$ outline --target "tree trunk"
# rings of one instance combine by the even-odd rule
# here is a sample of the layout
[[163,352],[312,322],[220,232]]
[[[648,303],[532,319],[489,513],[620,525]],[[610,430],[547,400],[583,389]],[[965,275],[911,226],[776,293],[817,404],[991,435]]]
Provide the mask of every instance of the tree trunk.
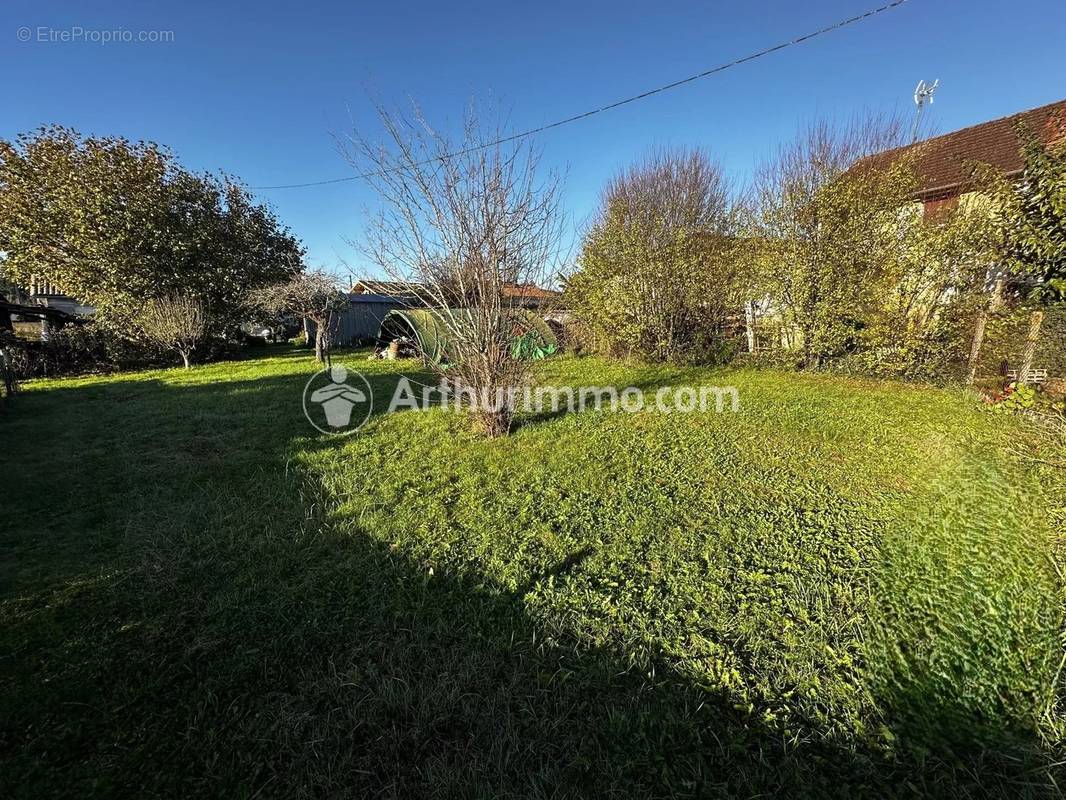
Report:
[[974,335],[968,361],[967,385],[971,385],[975,382],[976,374],[986,326],[989,313],[987,309],[982,309],[979,314],[975,324]]
[[997,311],[1000,305],[1002,297],[1003,279],[997,279],[991,299],[987,307],[982,309],[977,318],[968,364],[967,384],[972,385],[975,380],[986,327],[989,315]]
[[748,353],[754,353],[756,344],[755,335],[755,310],[753,301],[749,301],[745,307],[745,311],[746,333],[748,349]]
[[0,390],[0,398],[6,399],[11,397],[17,391],[17,383],[8,350],[4,347],[0,347]]
[[477,422],[487,436],[491,438],[506,436],[510,430],[512,415],[512,409],[507,408],[498,410],[482,410],[476,414]]
[[315,360],[318,362],[324,362],[325,344],[325,325],[320,322],[316,322],[315,327]]
[[188,352],[182,351],[180,354],[183,360],[185,370],[190,368],[190,358]]
[[1028,384],[1028,374],[1031,369],[1042,323],[1043,311],[1033,311],[1030,315],[1029,326],[1022,357],[1021,363],[1018,369],[1017,385]]

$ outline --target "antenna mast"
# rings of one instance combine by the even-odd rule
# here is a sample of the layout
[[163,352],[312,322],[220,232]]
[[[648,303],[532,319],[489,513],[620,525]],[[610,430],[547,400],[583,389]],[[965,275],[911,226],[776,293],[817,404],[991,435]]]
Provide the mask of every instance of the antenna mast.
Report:
[[927,100],[929,104],[933,104],[933,95],[939,84],[939,79],[935,79],[932,85],[928,85],[924,80],[920,80],[914,92],[914,101],[916,105],[916,112],[912,134],[912,144],[918,140],[919,127],[922,111]]

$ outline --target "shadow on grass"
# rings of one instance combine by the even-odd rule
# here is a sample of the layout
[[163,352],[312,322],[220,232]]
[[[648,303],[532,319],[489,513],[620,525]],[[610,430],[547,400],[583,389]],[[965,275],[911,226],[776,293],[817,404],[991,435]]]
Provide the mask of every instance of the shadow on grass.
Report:
[[[705,384],[707,375],[716,373],[705,371],[698,383],[693,380],[696,371],[693,367],[686,371],[681,368],[658,368],[650,376],[640,380],[590,387],[557,385],[552,388],[564,390],[554,405],[550,400],[540,400],[541,405],[548,405],[547,409],[524,411],[517,414],[512,425],[512,433],[527,428],[535,428],[552,422],[573,413],[594,413],[598,412],[597,400],[601,390],[609,387],[615,389],[620,401],[622,390],[635,389],[641,393],[645,409],[650,413],[656,413],[656,392],[663,387],[679,388]],[[584,396],[585,411],[580,411],[583,392],[587,392]],[[603,408],[611,408],[607,399],[602,399]],[[669,397],[664,400],[668,406],[674,401]]]
[[[863,740],[834,741],[811,720],[789,720],[785,729],[734,708],[731,697],[696,686],[666,659],[587,645],[559,626],[546,627],[528,614],[524,596],[544,580],[567,581],[591,553],[580,548],[512,593],[487,587],[475,576],[436,574],[374,538],[339,523],[315,478],[292,465],[296,451],[343,447],[343,439],[311,438],[297,403],[306,374],[197,386],[131,380],[22,397],[19,420],[0,423],[11,459],[22,466],[0,513],[5,547],[22,548],[30,563],[7,574],[3,590],[3,694],[0,706],[0,782],[11,796],[259,796],[296,797],[837,796],[1038,794],[1032,763],[1016,760],[1036,750],[1030,734],[1007,729],[995,720],[972,721],[946,764],[929,741],[925,757],[903,753],[893,760]],[[895,702],[935,717],[954,712],[910,696],[882,698],[890,716]],[[373,376],[374,390],[388,391],[398,376]]]

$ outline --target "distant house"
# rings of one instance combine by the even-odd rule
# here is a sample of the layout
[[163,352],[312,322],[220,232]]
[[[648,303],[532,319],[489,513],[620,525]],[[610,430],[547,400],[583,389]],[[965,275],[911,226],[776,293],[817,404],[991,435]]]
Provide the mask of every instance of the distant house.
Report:
[[95,316],[96,309],[64,293],[48,281],[35,276],[31,278],[29,287],[9,287],[7,291],[0,294],[0,329],[11,331],[22,337],[34,339],[47,339],[53,329],[72,323],[81,324]]
[[372,279],[361,279],[355,281],[350,288],[350,294],[357,295],[377,295],[397,297],[416,296],[419,292],[421,285],[415,282],[397,281],[388,281]]
[[48,280],[37,276],[32,276],[30,282],[27,293],[31,302],[34,304],[57,310],[75,317],[90,317],[96,314],[96,310],[93,306],[85,304],[73,297],[65,293]]
[[514,305],[529,309],[537,309],[553,307],[557,308],[562,300],[562,293],[558,291],[544,288],[528,283],[526,284],[509,284],[504,286],[503,293],[504,297],[512,301]]
[[[976,164],[989,165],[1009,179],[1021,174],[1023,167],[1022,146],[1018,134],[1019,123],[1031,130],[1046,144],[1066,139],[1066,99],[985,122],[870,156],[858,162],[852,169],[886,169],[903,156],[913,155],[918,187],[912,199],[921,206],[923,215],[928,218],[978,196],[973,187],[973,174]],[[778,312],[764,299],[746,306],[748,346],[749,351],[778,346],[774,338],[756,337],[756,319],[773,318]],[[989,265],[987,289],[992,292],[1005,283],[1018,283],[1019,277],[1005,274],[997,265]],[[783,328],[779,333],[781,346],[794,347],[797,337]]]
[[[1017,178],[1023,171],[1022,142],[1019,138],[1019,125],[1028,128],[1046,145],[1066,140],[1066,99],[1050,104],[972,126],[868,157],[857,164],[885,169],[905,154],[915,153],[914,170],[919,182],[913,200],[922,205],[923,216],[930,217],[980,196],[974,186],[973,175],[976,165],[988,165],[1009,179]],[[1007,275],[998,268],[991,268],[989,274],[990,289],[994,278],[1003,278],[1008,282],[1017,282],[1024,279]]]

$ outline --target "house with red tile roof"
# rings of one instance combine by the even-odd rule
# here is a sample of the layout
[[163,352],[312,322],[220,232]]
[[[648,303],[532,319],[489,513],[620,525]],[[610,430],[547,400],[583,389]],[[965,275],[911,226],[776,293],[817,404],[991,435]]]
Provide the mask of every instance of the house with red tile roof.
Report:
[[[1017,178],[1023,171],[1023,140],[1019,137],[1020,128],[1028,129],[1046,146],[1066,141],[1066,99],[1065,99],[866,157],[853,166],[853,170],[886,169],[903,156],[914,156],[913,169],[918,181],[912,200],[922,205],[923,214],[928,218],[967,199],[978,199],[979,192],[973,179],[977,165],[988,165],[1009,179]],[[1001,290],[1006,285],[1025,285],[1031,278],[1012,274],[997,265],[989,265],[986,287],[993,298],[989,306],[994,310],[1001,305]],[[983,320],[975,331],[971,367],[971,382],[984,333]],[[756,306],[748,305],[749,350],[756,349],[751,332]],[[758,316],[772,316],[777,312],[764,299]]]
[[954,204],[960,196],[968,192],[974,166],[979,163],[989,165],[1009,178],[1019,175],[1023,166],[1018,130],[1019,125],[1025,126],[1045,143],[1050,144],[1066,139],[1066,99],[972,126],[867,158],[863,163],[872,166],[886,166],[910,151],[915,151],[915,170],[920,182],[915,199],[923,202],[927,214],[945,205]]
[[[1026,129],[1046,145],[1054,145],[1066,141],[1066,99],[925,140],[910,146],[887,151],[864,160],[862,166],[886,167],[906,153],[913,153],[915,173],[919,181],[914,199],[923,204],[923,212],[927,217],[957,204],[961,198],[977,196],[972,181],[975,166],[982,164],[990,166],[1011,180],[1020,176],[1024,167],[1020,129]],[[1048,369],[1033,365],[1033,356],[1047,360],[1046,364],[1061,375],[1062,363],[1049,360],[1054,350],[1037,350],[1037,335],[1041,328],[1042,311],[1031,312],[1027,334],[1013,339],[1028,342],[1028,357],[1012,351],[1010,357],[1003,360],[1001,370],[1009,377],[1024,374],[1026,380],[1044,381],[1048,376]],[[1005,282],[1023,285],[1032,280],[993,268],[988,273],[992,297],[988,311],[982,311],[976,324],[970,355],[969,382],[974,383],[981,354],[987,318],[1001,305],[1001,292]]]

